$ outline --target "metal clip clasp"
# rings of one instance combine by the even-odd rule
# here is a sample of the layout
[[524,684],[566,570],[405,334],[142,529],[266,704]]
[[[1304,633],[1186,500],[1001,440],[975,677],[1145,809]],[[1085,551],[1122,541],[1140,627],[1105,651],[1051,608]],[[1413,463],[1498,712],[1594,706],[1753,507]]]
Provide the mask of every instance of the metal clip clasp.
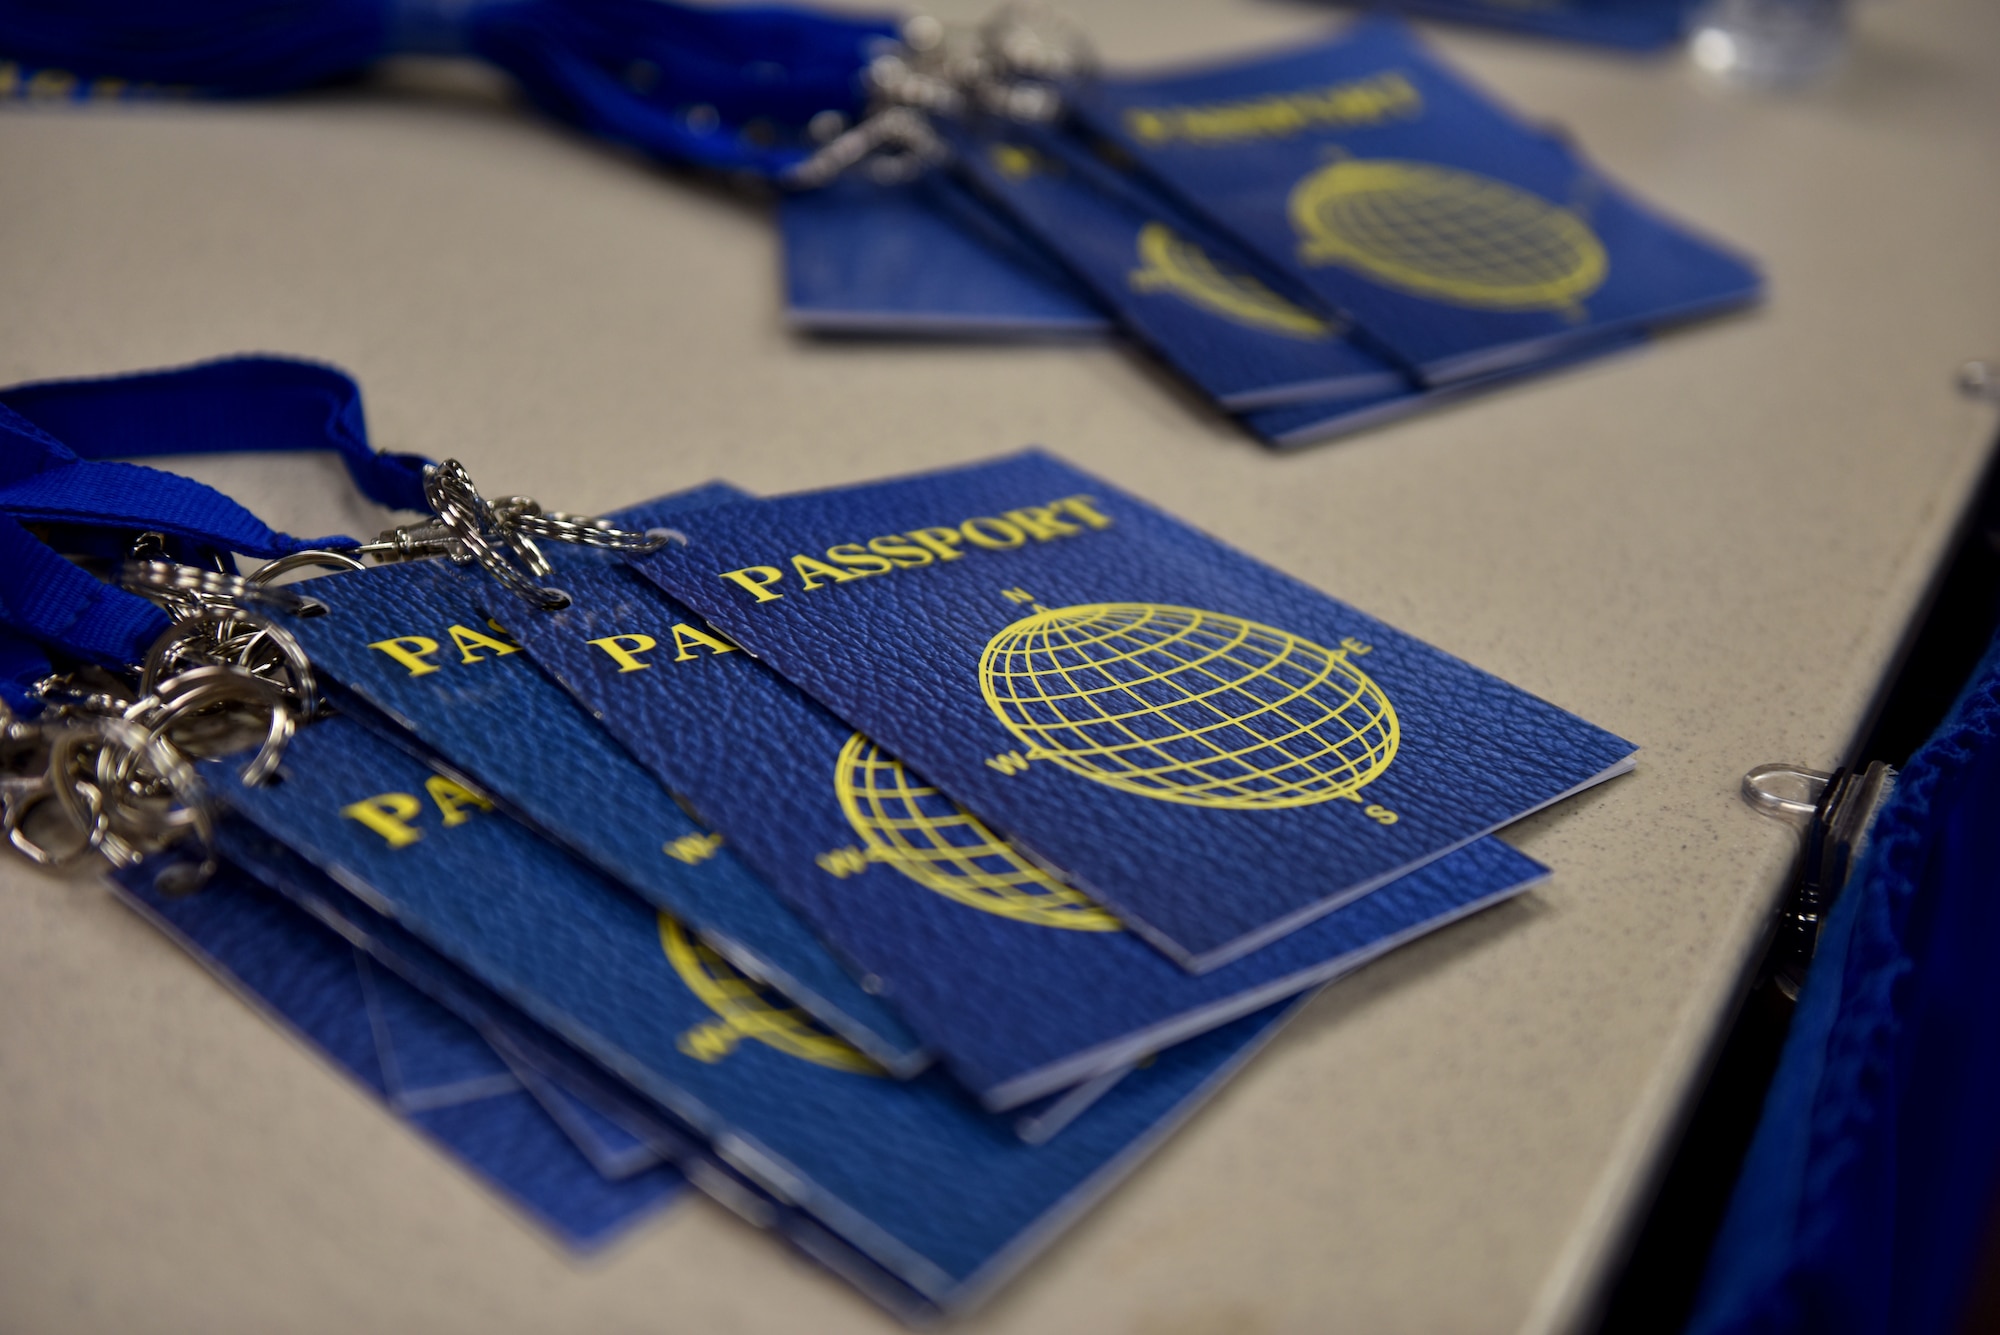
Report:
[[511,496],[490,502],[479,493],[463,463],[451,458],[425,469],[424,488],[435,517],[417,524],[387,530],[354,553],[386,563],[441,555],[463,566],[476,562],[503,586],[542,610],[557,610],[570,604],[567,593],[536,581],[553,575],[553,568],[537,544],[538,539],[641,554],[657,550],[667,539],[658,535],[624,531],[599,518],[546,510],[529,496]]
[[1742,795],[1754,809],[1799,827],[1805,844],[1794,881],[1779,916],[1778,939],[1774,946],[1774,979],[1787,996],[1795,999],[1816,951],[1824,921],[1865,849],[1874,820],[1894,788],[1896,771],[1878,760],[1861,769],[1842,769],[1827,773],[1789,764],[1764,764],[1749,770],[1742,779]]
[[909,179],[950,156],[930,117],[988,116],[1019,123],[1050,124],[1063,113],[1066,90],[1096,72],[1096,53],[1081,29],[1043,4],[1005,4],[977,27],[948,27],[930,15],[915,15],[903,23],[900,42],[872,59],[863,76],[869,92],[869,112],[860,122],[848,128],[837,113],[823,113],[808,127],[821,147],[783,174],[783,184],[795,188],[817,188],[865,162],[878,183],[891,184]]

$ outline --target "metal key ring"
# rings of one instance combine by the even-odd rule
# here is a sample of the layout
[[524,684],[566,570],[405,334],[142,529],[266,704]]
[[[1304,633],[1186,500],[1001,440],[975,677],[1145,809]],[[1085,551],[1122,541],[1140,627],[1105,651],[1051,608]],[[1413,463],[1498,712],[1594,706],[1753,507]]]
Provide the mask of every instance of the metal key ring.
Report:
[[102,755],[103,725],[114,720],[91,719],[88,725],[61,729],[52,736],[49,762],[45,774],[49,796],[72,824],[84,833],[79,848],[43,864],[58,867],[98,847],[109,828],[109,814],[103,788],[71,772],[85,745],[97,744]]
[[[315,674],[309,657],[294,635],[286,627],[266,620],[244,642],[234,656],[234,665],[264,681],[263,669],[280,666],[289,677],[285,684],[274,683],[288,698],[299,722],[310,722],[318,716],[321,704]],[[251,655],[261,645],[267,645],[276,653],[277,659],[258,664],[251,661]]]
[[[366,570],[366,565],[356,554],[334,549],[308,549],[290,553],[268,562],[246,576],[252,584],[267,586],[276,578],[304,569],[322,569],[343,572]],[[294,589],[301,603],[291,611],[294,615],[305,616],[324,615],[328,609],[324,603],[308,593]]]
[[512,521],[513,527],[525,533],[569,544],[644,554],[658,550],[665,540],[645,533],[621,529],[601,519],[559,512],[538,512],[519,516]]
[[542,586],[521,572],[485,535],[485,529],[498,527],[492,508],[478,493],[461,463],[448,459],[426,470],[424,481],[426,497],[440,521],[449,529],[465,551],[502,585],[539,608],[553,610],[568,606],[570,599],[564,592]]
[[[492,525],[503,541],[514,550],[533,578],[544,579],[554,575],[554,567],[535,540],[532,532],[522,525],[539,518],[543,512],[540,503],[528,496],[511,495],[494,502],[491,507]],[[469,477],[465,485],[470,486]]]
[[135,702],[125,711],[124,719],[142,728],[147,747],[128,747],[126,756],[107,774],[100,764],[99,776],[109,792],[117,792],[130,782],[138,757],[155,740],[170,741],[169,732],[175,724],[197,710],[219,703],[243,703],[270,710],[264,742],[240,774],[245,785],[260,786],[276,769],[295,730],[295,720],[281,688],[238,667],[223,665],[203,665],[168,678],[152,693]]
[[348,552],[331,549],[308,549],[291,553],[266,563],[246,577],[253,583],[263,585],[278,577],[301,569],[322,568],[343,571],[367,570],[367,564]]
[[[511,540],[517,535],[577,545],[644,554],[656,550],[659,544],[649,534],[624,530],[599,517],[546,509],[530,496],[512,495],[493,502],[492,507],[497,522]],[[532,560],[529,567],[539,576],[545,577],[554,573],[552,567],[538,568]]]
[[[280,656],[291,678],[290,693],[301,721],[309,721],[317,714],[318,700],[316,678],[308,655],[291,632],[262,614],[237,609],[206,608],[178,622],[158,638],[149,649],[140,674],[139,691],[141,698],[154,694],[166,668],[177,662],[176,647],[213,624],[219,631],[238,624],[255,627],[255,634],[243,638],[228,663],[201,666],[232,666],[254,676],[245,656],[259,643],[268,643]],[[188,669],[170,679],[177,680],[195,669]]]
[[[206,789],[191,764],[165,736],[151,733],[127,719],[105,719],[98,722],[100,733],[135,757],[142,756],[158,777],[166,783],[183,816],[173,817],[173,822],[191,828],[203,851],[200,862],[160,888],[167,893],[182,894],[198,888],[214,874],[218,864],[214,843],[214,825]],[[105,798],[106,816],[104,832],[93,839],[92,844],[118,865],[128,865],[143,856],[141,850],[118,837],[111,829],[119,796],[114,791]]]
[[[76,821],[71,815],[69,806],[57,800],[60,787],[45,773],[32,787],[9,794],[0,811],[0,829],[4,829],[9,844],[38,865],[55,869],[64,868],[90,852],[94,846],[92,835],[101,813],[101,797],[94,788],[88,788],[88,809],[82,821]],[[44,803],[56,800],[66,818],[81,831],[76,847],[66,850],[53,850],[34,841],[23,828],[28,813]]]

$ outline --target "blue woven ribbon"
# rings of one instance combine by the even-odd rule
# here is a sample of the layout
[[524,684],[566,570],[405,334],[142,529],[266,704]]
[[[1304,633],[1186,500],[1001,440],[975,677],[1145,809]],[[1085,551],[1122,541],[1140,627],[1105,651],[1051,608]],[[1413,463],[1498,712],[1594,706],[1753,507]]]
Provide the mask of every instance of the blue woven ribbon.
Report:
[[34,707],[28,688],[51,670],[50,657],[116,666],[137,662],[168,621],[152,603],[94,578],[64,554],[117,558],[138,533],[159,533],[173,557],[188,561],[235,554],[271,558],[307,548],[356,546],[356,539],[340,535],[303,539],[279,532],[214,488],[170,472],[119,460],[157,456],[257,451],[335,451],[364,495],[392,509],[427,510],[422,485],[424,459],[410,454],[378,454],[369,446],[357,385],[333,367],[277,357],[244,357],[118,377],[33,383],[0,390],[0,698],[17,711]]
[[706,8],[657,0],[117,0],[0,0],[0,94],[79,99],[164,92],[219,96],[271,95],[354,75],[385,55],[466,55],[497,65],[543,111],[587,132],[665,160],[773,178],[811,151],[802,131],[816,114],[830,109],[852,118],[864,108],[860,73],[878,43],[896,32],[889,18],[836,16],[788,6]]

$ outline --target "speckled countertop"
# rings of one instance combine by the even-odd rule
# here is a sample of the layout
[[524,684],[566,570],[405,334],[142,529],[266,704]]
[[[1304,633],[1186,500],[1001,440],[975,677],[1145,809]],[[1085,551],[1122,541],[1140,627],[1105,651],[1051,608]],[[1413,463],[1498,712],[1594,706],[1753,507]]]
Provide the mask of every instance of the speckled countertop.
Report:
[[[1292,458],[1271,457],[1112,347],[805,345],[780,328],[774,238],[764,207],[659,174],[507,109],[476,79],[414,77],[267,105],[0,114],[0,381],[146,367],[253,348],[323,357],[359,376],[379,445],[461,458],[491,486],[586,510],[722,475],[760,491],[826,485],[1044,444],[1303,578],[1643,744],[1638,772],[1517,827],[1508,837],[1556,871],[1540,891],[1403,951],[1332,990],[1162,1153],[964,1329],[1050,1332],[1505,1331],[1572,1327],[1602,1280],[1769,914],[1793,838],[1737,801],[1739,774],[1766,759],[1830,765],[1850,737],[1944,546],[1995,423],[1949,388],[1960,359],[2000,352],[2000,9],[1977,0],[1862,5],[1852,68],[1832,87],[1794,99],[1716,96],[1681,68],[1454,31],[1439,38],[1453,57],[1529,113],[1569,123],[1598,158],[1651,199],[1764,258],[1774,294],[1767,310],[1678,334],[1650,349]],[[3,860],[0,883],[0,1330],[861,1331],[888,1327],[868,1304],[715,1207],[695,1200],[588,1265],[561,1258],[458,1171],[261,1021],[88,880],[56,881]],[[1073,4],[1115,64],[1216,53],[1315,30],[1328,15],[1308,3]],[[287,530],[362,531],[374,524],[329,462],[241,457],[194,469]]]

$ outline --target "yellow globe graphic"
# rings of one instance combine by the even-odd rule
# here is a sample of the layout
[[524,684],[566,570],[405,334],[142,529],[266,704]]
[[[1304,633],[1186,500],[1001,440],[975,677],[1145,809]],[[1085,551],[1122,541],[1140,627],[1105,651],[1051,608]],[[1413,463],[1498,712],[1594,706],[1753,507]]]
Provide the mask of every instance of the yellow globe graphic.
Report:
[[1344,159],[1308,175],[1295,186],[1288,201],[1291,220],[1302,239],[1301,257],[1309,263],[1339,263],[1391,287],[1457,304],[1503,310],[1568,309],[1600,286],[1609,268],[1600,240],[1578,214],[1503,182],[1469,172],[1410,161]]
[[1202,309],[1244,325],[1307,341],[1325,340],[1338,332],[1334,326],[1277,295],[1254,277],[1225,271],[1216,265],[1200,248],[1157,221],[1144,224],[1137,238],[1137,252],[1143,265],[1128,275],[1129,286],[1138,293],[1169,292]]
[[982,695],[1003,725],[1028,747],[1029,759],[1043,759],[1120,791],[1179,804],[1237,810],[1289,808],[1350,796],[1384,772],[1400,743],[1396,713],[1380,687],[1351,663],[1345,649],[1329,649],[1279,629],[1213,611],[1140,603],[1108,603],[1041,610],[1004,628],[985,647],[979,667]]
[[958,902],[997,915],[1046,927],[1082,931],[1120,931],[1120,922],[1084,896],[1036,867],[981,821],[933,787],[911,777],[900,761],[882,752],[871,740],[856,732],[843,747],[835,764],[835,789],[845,815],[873,860],[888,864],[918,884]]
[[[692,1040],[705,1039],[703,1060],[713,1060],[725,1054],[736,1038],[749,1038],[794,1057],[839,1070],[875,1075],[883,1074],[879,1066],[855,1048],[823,1028],[811,1016],[744,975],[664,913],[657,916],[663,952],[684,984],[718,1017],[719,1025],[703,1027],[711,1032],[692,1031],[681,1041],[685,1050]],[[719,1041],[713,1030],[724,1030]]]

